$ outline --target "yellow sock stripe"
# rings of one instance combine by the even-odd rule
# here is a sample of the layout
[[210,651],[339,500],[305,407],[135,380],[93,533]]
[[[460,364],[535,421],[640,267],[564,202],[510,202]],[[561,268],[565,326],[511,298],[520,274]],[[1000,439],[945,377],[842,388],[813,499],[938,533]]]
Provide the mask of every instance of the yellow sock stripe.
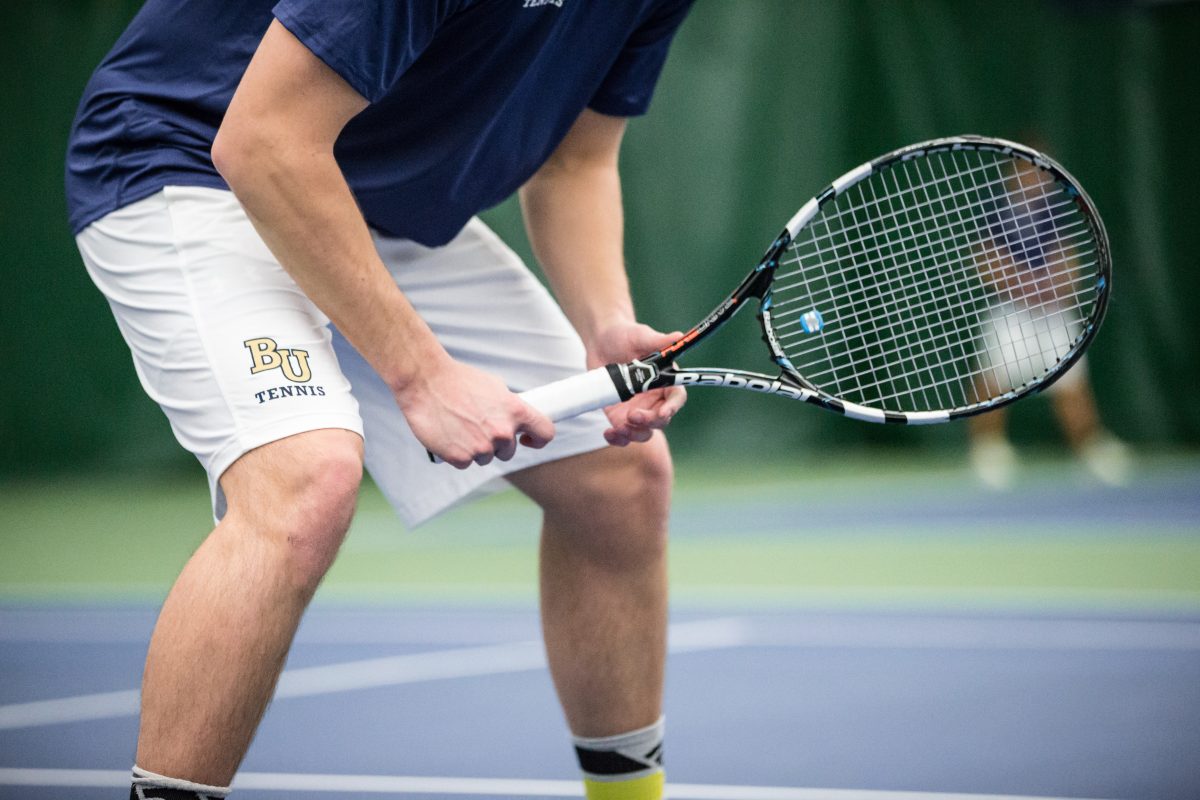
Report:
[[660,770],[652,774],[625,781],[599,781],[584,777],[587,800],[662,800],[664,792],[664,772]]

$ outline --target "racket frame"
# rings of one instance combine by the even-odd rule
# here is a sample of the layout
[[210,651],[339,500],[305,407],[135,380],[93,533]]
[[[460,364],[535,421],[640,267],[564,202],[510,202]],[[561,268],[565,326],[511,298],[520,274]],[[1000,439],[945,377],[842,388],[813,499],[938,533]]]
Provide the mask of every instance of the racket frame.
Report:
[[[960,135],[913,144],[878,157],[847,172],[801,206],[750,273],[713,311],[672,345],[626,364],[611,364],[588,373],[592,398],[576,395],[571,409],[584,406],[594,408],[629,399],[640,392],[671,386],[718,386],[753,391],[811,403],[855,419],[873,422],[914,425],[938,423],[979,414],[1008,405],[1017,399],[1046,389],[1076,363],[1095,336],[1107,310],[1111,287],[1111,260],[1107,233],[1093,202],[1073,176],[1051,158],[1031,148],[1012,141],[975,135]],[[1049,173],[1072,197],[1092,232],[1097,247],[1096,257],[1100,275],[1091,314],[1068,353],[1046,374],[997,397],[951,410],[902,412],[879,409],[846,401],[823,391],[804,378],[791,363],[776,338],[771,322],[771,284],[782,255],[802,228],[816,217],[821,208],[861,181],[896,164],[941,151],[982,151],[1020,158]],[[675,366],[675,360],[712,335],[753,300],[759,301],[757,315],[772,358],[781,370],[778,375],[723,368],[683,368]],[[616,395],[605,395],[609,401],[598,405],[600,374],[608,375]],[[540,389],[521,395],[541,410],[548,411],[531,396]],[[550,417],[556,420],[572,416],[552,407]],[[582,385],[581,381],[573,388],[562,382],[563,398]]]

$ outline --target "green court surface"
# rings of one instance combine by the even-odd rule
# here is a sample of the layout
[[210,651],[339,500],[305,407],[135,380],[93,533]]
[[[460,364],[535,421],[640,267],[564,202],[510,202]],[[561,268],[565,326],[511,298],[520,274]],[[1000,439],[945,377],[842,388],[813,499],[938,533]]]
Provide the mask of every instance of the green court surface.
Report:
[[[885,455],[826,462],[812,472],[799,465],[681,463],[679,467],[670,565],[676,606],[981,607],[1200,610],[1200,457],[1143,458],[1136,481],[1116,491],[1089,483],[1075,464],[1057,459],[1032,460],[1017,488],[1001,495],[977,488],[957,461],[938,462]],[[0,602],[133,601],[160,598],[210,524],[207,493],[202,479],[110,476],[11,483],[0,487]],[[414,531],[404,531],[374,486],[363,489],[358,517],[319,598],[336,602],[533,604],[535,598],[537,509],[511,491],[454,511]]]

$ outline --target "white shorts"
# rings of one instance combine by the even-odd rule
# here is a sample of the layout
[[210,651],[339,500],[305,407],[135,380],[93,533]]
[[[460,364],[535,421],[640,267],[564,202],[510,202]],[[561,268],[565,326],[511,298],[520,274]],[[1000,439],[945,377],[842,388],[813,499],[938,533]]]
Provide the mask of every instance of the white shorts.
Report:
[[[503,474],[605,446],[606,417],[598,411],[556,424],[556,439],[542,451],[520,448],[513,460],[461,471],[429,461],[424,447],[414,438],[386,385],[301,291],[269,252],[231,192],[199,187],[172,187],[109,214],[79,233],[77,243],[91,277],[109,300],[144,389],[163,408],[180,443],[200,460],[208,475],[217,519],[226,509],[218,478],[243,454],[266,443],[314,429],[343,428],[364,436],[366,467],[405,523],[414,526],[464,500],[504,487]],[[376,248],[395,280],[453,358],[497,375],[517,392],[585,370],[585,354],[581,341],[549,294],[517,257],[483,222],[475,218],[449,245],[430,249],[410,241],[375,235]]]
[[[1062,318],[1054,313],[1022,307],[1014,303],[1000,303],[990,307],[982,322],[984,349],[983,367],[990,387],[998,386],[1004,391],[1017,388],[1044,375],[1067,354],[1082,330],[1077,322],[1064,323]],[[1087,368],[1084,355],[1046,391],[1066,390],[1086,380]]]

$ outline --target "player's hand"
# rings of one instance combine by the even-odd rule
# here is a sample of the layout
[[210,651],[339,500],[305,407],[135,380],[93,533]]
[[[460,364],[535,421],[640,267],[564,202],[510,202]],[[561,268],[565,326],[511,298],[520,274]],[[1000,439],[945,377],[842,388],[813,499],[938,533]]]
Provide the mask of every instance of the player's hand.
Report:
[[456,468],[465,469],[474,464],[485,465],[495,458],[506,462],[515,454],[518,444],[534,448],[544,447],[554,436],[554,423],[513,394],[497,377],[448,358],[425,370],[417,378],[395,392],[397,401],[417,439],[432,453]]
[[[604,409],[612,426],[603,434],[610,445],[624,446],[632,442],[644,442],[650,439],[654,431],[665,427],[686,402],[687,396],[684,387],[668,387],[639,394],[627,401]],[[683,332],[661,333],[644,324],[628,323],[609,328],[596,338],[597,344],[589,350],[588,359],[589,368],[615,363],[627,362],[668,346],[680,338]]]

